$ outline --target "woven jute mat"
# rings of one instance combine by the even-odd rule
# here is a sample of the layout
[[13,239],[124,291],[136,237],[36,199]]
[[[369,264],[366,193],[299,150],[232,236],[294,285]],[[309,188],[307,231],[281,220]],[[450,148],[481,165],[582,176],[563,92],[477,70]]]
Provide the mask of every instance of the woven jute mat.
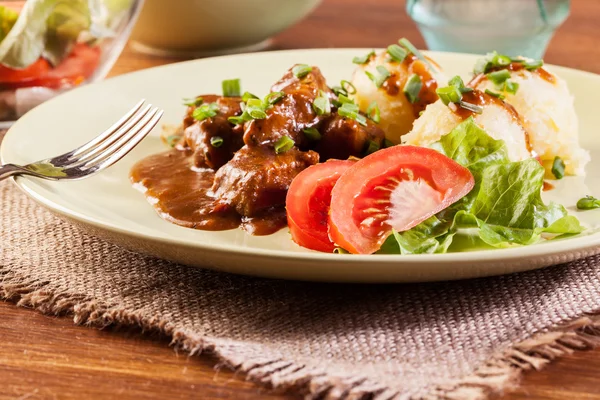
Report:
[[592,257],[572,263],[536,271],[493,278],[456,282],[402,285],[357,285],[317,284],[259,279],[225,274],[175,264],[135,254],[95,238],[62,221],[27,199],[11,182],[0,183],[0,297],[52,314],[72,314],[76,323],[104,326],[111,324],[137,325],[172,336],[174,343],[192,354],[208,351],[214,353],[224,365],[242,373],[259,384],[315,398],[340,399],[479,399],[510,388],[524,369],[540,368],[548,361],[573,350],[590,348],[600,342],[600,322],[593,316],[600,308],[600,256]]

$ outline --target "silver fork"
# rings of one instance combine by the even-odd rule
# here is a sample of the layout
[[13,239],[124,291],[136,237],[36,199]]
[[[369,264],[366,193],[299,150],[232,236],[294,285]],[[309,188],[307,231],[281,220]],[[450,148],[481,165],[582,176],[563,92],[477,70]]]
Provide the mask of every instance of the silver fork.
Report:
[[109,167],[118,161],[131,151],[156,125],[162,116],[164,111],[149,104],[144,107],[145,100],[141,100],[136,106],[104,132],[89,142],[67,153],[23,166],[8,164],[0,167],[0,181],[15,175],[27,175],[50,180],[73,180],[82,179]]

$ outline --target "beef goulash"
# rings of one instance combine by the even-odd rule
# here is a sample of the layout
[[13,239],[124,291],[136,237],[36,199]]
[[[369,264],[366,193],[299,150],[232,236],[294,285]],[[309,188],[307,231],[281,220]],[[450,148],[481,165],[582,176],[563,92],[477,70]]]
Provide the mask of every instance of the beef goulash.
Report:
[[318,67],[297,64],[271,87],[271,92],[262,100],[246,92],[242,98],[239,92],[229,96],[203,95],[191,100],[181,128],[183,133],[172,150],[145,158],[136,164],[131,171],[131,181],[144,192],[149,201],[163,218],[178,225],[205,230],[226,230],[240,226],[248,232],[257,235],[270,234],[286,226],[285,200],[288,188],[295,177],[306,168],[329,159],[346,159],[350,157],[361,157],[384,146],[385,134],[373,121],[360,112],[342,91],[330,89]]

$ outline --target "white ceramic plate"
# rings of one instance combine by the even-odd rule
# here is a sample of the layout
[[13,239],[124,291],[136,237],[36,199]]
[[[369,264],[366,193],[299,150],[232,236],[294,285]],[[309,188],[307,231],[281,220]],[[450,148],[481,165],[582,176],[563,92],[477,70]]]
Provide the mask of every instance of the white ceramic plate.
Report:
[[[177,226],[162,220],[139,192],[132,188],[128,180],[128,170],[141,157],[165,150],[158,137],[158,129],[127,157],[107,171],[86,180],[75,182],[49,182],[28,178],[17,178],[16,183],[29,196],[48,209],[98,235],[124,247],[190,265],[244,274],[302,280],[372,282],[402,282],[458,279],[503,274],[548,266],[600,252],[600,210],[577,212],[575,202],[587,193],[600,197],[600,113],[597,108],[597,95],[600,91],[600,76],[558,67],[549,68],[567,80],[576,100],[583,145],[592,152],[592,163],[587,166],[587,178],[570,177],[558,182],[555,190],[544,193],[545,199],[561,202],[589,228],[583,235],[517,248],[432,255],[396,256],[357,256],[318,253],[303,249],[292,242],[286,228],[271,236],[253,237],[240,230],[216,232],[198,231]],[[90,139],[107,127],[142,97],[166,110],[162,123],[179,123],[184,111],[180,99],[203,93],[220,93],[222,79],[240,77],[244,89],[258,94],[263,93],[293,64],[298,62],[319,65],[330,83],[349,78],[353,70],[352,57],[370,51],[363,49],[326,49],[289,51],[239,55],[185,62],[146,70],[121,76],[75,90],[41,105],[24,116],[9,131],[1,149],[1,161],[22,164],[62,153]],[[449,76],[456,74],[467,76],[475,60],[474,56],[446,53],[431,53],[432,57],[442,65]]]

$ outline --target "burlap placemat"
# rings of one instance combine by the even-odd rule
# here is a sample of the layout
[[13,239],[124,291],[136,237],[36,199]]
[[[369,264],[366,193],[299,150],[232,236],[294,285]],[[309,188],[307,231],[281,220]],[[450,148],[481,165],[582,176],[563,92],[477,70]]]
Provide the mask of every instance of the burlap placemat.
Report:
[[584,349],[600,342],[600,324],[591,316],[600,309],[600,256],[542,270],[500,277],[459,282],[384,286],[317,284],[268,280],[230,275],[177,265],[132,253],[88,235],[55,217],[23,196],[13,184],[0,182],[0,296],[49,313],[72,313],[76,323],[105,324],[133,324],[162,331],[190,353],[212,351],[228,366],[267,386],[329,399],[396,399],[429,398],[477,399],[511,387],[522,369],[541,367],[549,360],[574,349]]

